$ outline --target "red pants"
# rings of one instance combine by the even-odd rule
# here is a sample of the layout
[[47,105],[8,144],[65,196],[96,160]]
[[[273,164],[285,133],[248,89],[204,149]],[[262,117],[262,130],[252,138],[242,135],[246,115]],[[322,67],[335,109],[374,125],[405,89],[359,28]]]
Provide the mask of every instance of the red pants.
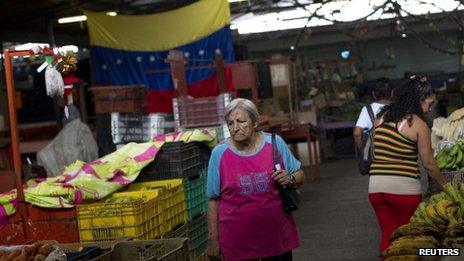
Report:
[[422,199],[422,195],[406,195],[383,193],[371,193],[369,196],[369,200],[376,214],[381,231],[381,235],[380,250],[381,252],[388,248],[389,244],[389,239],[393,232],[399,227],[404,224],[409,223],[411,217]]

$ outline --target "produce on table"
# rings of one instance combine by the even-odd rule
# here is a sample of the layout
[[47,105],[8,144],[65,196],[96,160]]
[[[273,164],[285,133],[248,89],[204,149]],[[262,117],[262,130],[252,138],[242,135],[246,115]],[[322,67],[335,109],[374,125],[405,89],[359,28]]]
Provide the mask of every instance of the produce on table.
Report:
[[432,136],[436,136],[440,137],[444,140],[454,142],[458,140],[464,132],[464,108],[455,111],[448,117],[446,119],[441,117],[438,118],[433,121]]
[[441,149],[436,156],[437,166],[442,170],[453,170],[464,171],[464,139],[461,139],[455,144],[450,148],[446,147],[446,146]]
[[427,201],[421,202],[412,217],[409,223],[400,227],[391,235],[390,240],[391,244],[389,248],[381,253],[385,261],[404,260],[419,260],[417,256],[417,249],[422,248],[457,247],[457,245],[464,244],[464,183],[461,183],[458,190],[450,184],[445,185],[442,192],[431,196]]
[[0,261],[44,261],[48,256],[51,253],[56,249],[53,245],[41,242],[37,242],[32,245],[25,246],[21,248],[18,248],[14,250],[0,250]]

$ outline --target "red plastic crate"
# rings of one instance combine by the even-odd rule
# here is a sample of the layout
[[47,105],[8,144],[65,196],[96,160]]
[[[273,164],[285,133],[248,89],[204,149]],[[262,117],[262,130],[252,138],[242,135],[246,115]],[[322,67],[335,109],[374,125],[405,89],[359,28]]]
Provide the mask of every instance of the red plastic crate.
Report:
[[17,212],[0,231],[0,244],[5,245],[10,245],[23,244],[39,240],[55,240],[62,243],[71,243],[78,242],[78,231],[75,208],[69,209],[54,209],[42,208],[27,204],[25,205],[27,218],[26,227],[26,237],[24,236],[23,223],[21,219],[21,213]]
[[225,109],[228,104],[233,98],[233,93],[225,93],[215,97],[193,98],[177,98],[173,99],[173,108],[175,123],[177,129],[182,129],[201,126],[219,125],[224,122]]
[[143,86],[107,86],[103,87],[96,87],[90,88],[94,96],[95,109],[95,113],[100,113],[123,112],[127,113],[134,112],[143,112],[145,105],[145,94]]

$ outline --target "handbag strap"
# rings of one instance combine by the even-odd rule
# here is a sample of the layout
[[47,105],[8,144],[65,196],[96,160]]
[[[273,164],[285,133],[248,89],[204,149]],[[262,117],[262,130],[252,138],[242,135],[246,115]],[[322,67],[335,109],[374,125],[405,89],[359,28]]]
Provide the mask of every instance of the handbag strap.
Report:
[[374,113],[372,108],[371,105],[372,104],[368,104],[366,107],[368,113],[371,121],[372,122],[372,126],[371,130],[374,129],[375,119]]
[[273,161],[274,165],[277,170],[279,170],[281,169],[280,162],[278,154],[278,151],[276,143],[276,138],[274,133],[273,132],[271,136],[272,138],[272,145]]

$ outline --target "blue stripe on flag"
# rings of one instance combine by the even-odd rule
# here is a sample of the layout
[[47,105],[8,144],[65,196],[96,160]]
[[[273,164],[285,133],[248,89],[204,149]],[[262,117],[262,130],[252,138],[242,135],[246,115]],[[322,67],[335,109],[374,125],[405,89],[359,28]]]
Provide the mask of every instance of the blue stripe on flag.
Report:
[[[169,52],[168,51],[152,52],[126,51],[96,46],[92,46],[91,51],[93,78],[94,85],[113,85],[120,86],[138,84],[144,85],[147,89],[156,90],[168,90],[173,89],[172,77],[169,71],[170,66],[165,61]],[[225,62],[229,63],[234,61],[234,56],[231,32],[228,25],[207,37],[193,43],[175,48],[182,51],[192,59],[200,59],[214,61],[216,49],[220,49],[224,57]],[[187,85],[190,85],[210,77],[214,74],[214,69],[206,68],[208,69],[186,70]],[[189,67],[193,66],[204,65],[204,62],[192,61],[185,66]],[[166,70],[166,72],[151,74],[145,73],[151,70]]]

